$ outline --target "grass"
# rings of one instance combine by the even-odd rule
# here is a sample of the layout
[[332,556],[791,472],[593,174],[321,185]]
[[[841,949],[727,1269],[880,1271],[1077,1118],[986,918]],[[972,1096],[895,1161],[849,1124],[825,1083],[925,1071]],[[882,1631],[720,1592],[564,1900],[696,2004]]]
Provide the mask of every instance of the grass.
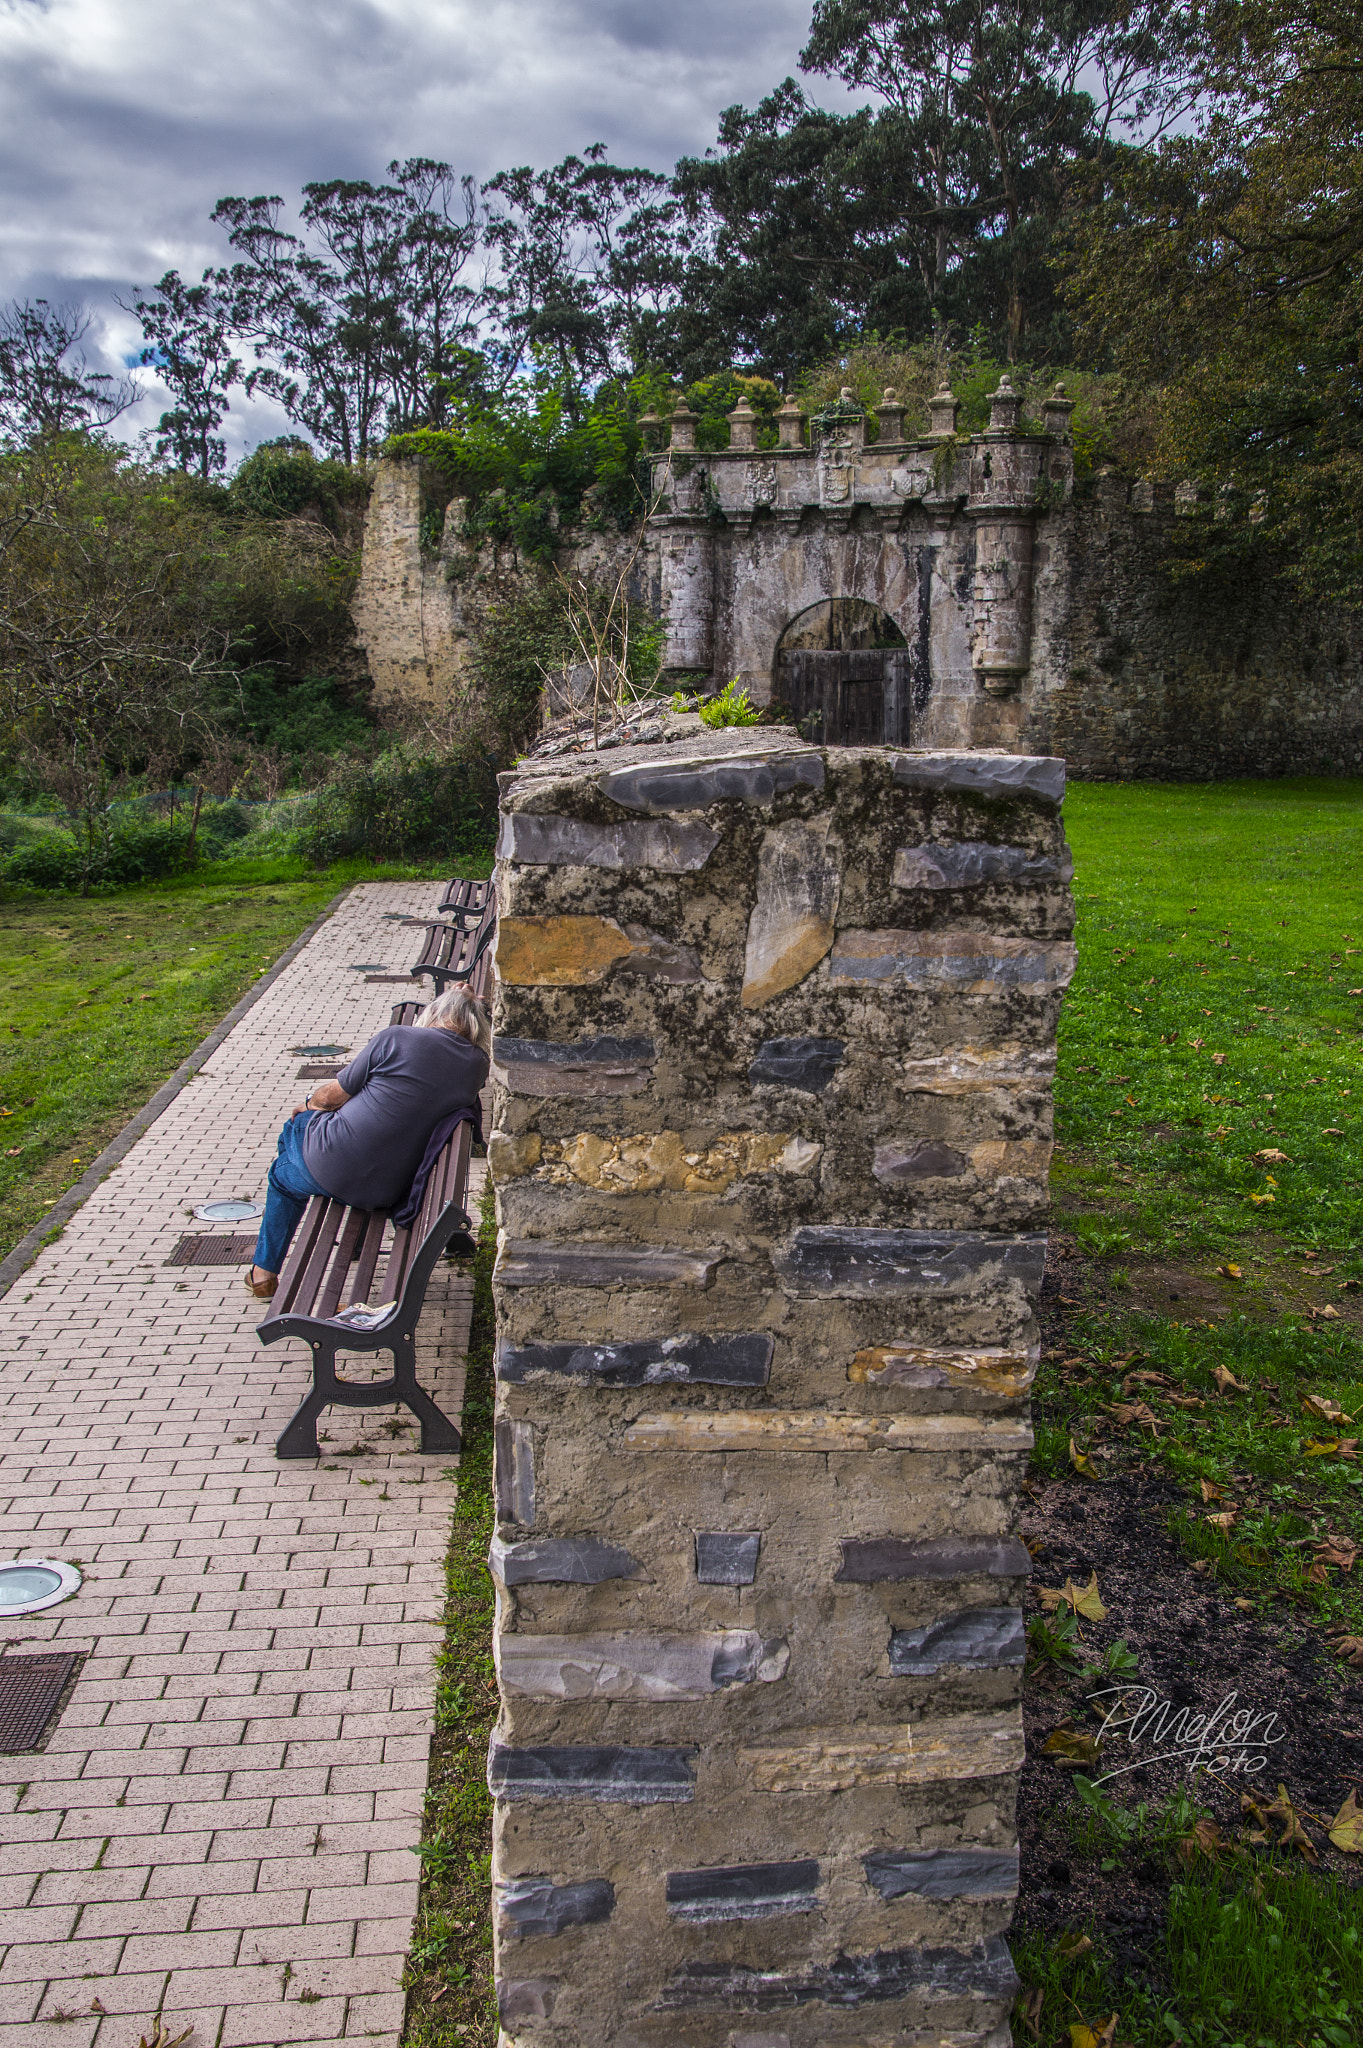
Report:
[[14,894],[0,904],[0,1257],[10,1250],[82,1173],[97,1154],[338,891],[353,882],[396,879],[440,870],[349,862],[321,872],[305,870],[295,856],[266,860],[215,863],[190,876],[86,899],[64,895]]

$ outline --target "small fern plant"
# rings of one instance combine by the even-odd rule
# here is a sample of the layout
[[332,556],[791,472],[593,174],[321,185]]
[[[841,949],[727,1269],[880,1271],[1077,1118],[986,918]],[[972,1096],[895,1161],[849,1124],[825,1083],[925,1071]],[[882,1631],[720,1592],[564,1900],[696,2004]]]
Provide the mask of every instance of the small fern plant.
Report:
[[750,726],[759,723],[759,714],[749,701],[746,689],[736,675],[716,697],[701,706],[699,715],[703,724],[713,729]]

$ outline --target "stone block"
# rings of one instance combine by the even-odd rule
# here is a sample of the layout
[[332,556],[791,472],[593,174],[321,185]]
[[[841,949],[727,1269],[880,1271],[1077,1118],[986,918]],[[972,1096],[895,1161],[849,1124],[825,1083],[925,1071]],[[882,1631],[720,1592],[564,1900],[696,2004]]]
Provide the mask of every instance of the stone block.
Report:
[[642,1574],[642,1568],[625,1548],[591,1536],[534,1539],[509,1544],[500,1537],[493,1537],[488,1563],[493,1576],[507,1587],[531,1584],[572,1583],[594,1585],[610,1580],[634,1578]]
[[495,1643],[500,1682],[504,1695],[534,1699],[694,1700],[733,1686],[774,1682],[785,1676],[790,1654],[784,1639],[765,1640],[752,1630],[724,1630],[691,1634],[630,1631],[561,1636],[500,1632]]
[[899,785],[918,790],[975,796],[991,801],[1025,798],[1052,806],[1059,806],[1065,791],[1065,764],[1063,758],[1016,755],[989,751],[954,753],[924,751],[896,755],[893,762],[893,777]]
[[505,1241],[498,1253],[493,1281],[504,1287],[537,1287],[545,1284],[566,1287],[687,1287],[705,1290],[712,1287],[723,1251],[690,1252],[604,1242],[571,1244],[537,1239]]
[[761,1532],[697,1532],[695,1538],[696,1576],[700,1583],[738,1586],[754,1584],[761,1542]]
[[533,1429],[529,1423],[504,1417],[496,1418],[494,1429],[494,1492],[498,1521],[533,1529],[536,1513]]
[[892,1630],[889,1651],[889,1668],[894,1676],[925,1677],[951,1666],[967,1669],[991,1669],[1021,1667],[1025,1658],[1025,1626],[1022,1611],[1016,1607],[963,1609],[921,1627]]
[[915,1995],[926,1999],[969,1998],[1011,2000],[1021,1986],[1005,1941],[996,1935],[965,1950],[945,1947],[880,1950],[864,1955],[841,1954],[830,1964],[814,1964],[804,1969],[768,1970],[732,1963],[691,1962],[673,1975],[657,2001],[657,2009],[671,2011],[706,2010],[763,2011],[815,2003],[844,2008],[879,2004]]
[[497,858],[526,865],[581,866],[614,870],[648,869],[671,874],[693,873],[703,868],[719,842],[719,833],[700,823],[680,823],[670,819],[600,825],[560,816],[513,813],[503,815],[497,846]]
[[622,1136],[580,1133],[562,1141],[546,1143],[541,1151],[547,1177],[561,1186],[568,1177],[598,1191],[619,1194],[651,1192],[661,1189],[692,1194],[722,1195],[736,1180],[770,1172],[799,1175],[811,1173],[822,1155],[822,1146],[787,1132],[765,1133],[744,1130],[719,1133],[708,1141],[689,1142],[679,1131]]
[[764,1919],[814,1910],[818,1903],[819,1865],[815,1858],[779,1863],[764,1863],[668,1872],[665,1885],[666,1908],[673,1919],[694,1924]]
[[1019,1399],[1032,1387],[1039,1357],[1036,1349],[949,1351],[905,1344],[870,1347],[856,1353],[846,1372],[849,1382],[874,1386],[901,1386],[914,1389],[971,1391],[1002,1398]]
[[500,1879],[494,1886],[494,1908],[501,1938],[556,1937],[568,1928],[599,1924],[609,1919],[615,1908],[615,1892],[612,1883],[601,1878],[555,1886],[548,1878]]
[[842,1061],[846,1048],[843,1040],[829,1038],[794,1037],[766,1040],[748,1067],[748,1080],[753,1087],[768,1085],[791,1088],[807,1093],[820,1094],[827,1088]]
[[500,1038],[494,1043],[493,1078],[516,1094],[537,1097],[588,1097],[638,1094],[648,1087],[656,1058],[656,1046],[651,1039],[601,1036],[566,1044],[517,1038]]
[[1014,1898],[1019,1882],[1019,1851],[969,1847],[872,1852],[861,1858],[868,1883],[888,1902],[908,1895],[938,1900],[991,1897]]
[[971,1172],[971,1161],[965,1154],[939,1140],[924,1139],[909,1145],[902,1143],[883,1143],[876,1146],[873,1162],[874,1177],[883,1184],[900,1185],[938,1178],[958,1178]]
[[1067,847],[1054,854],[1036,853],[1022,847],[970,841],[958,841],[903,847],[896,851],[892,873],[893,886],[907,890],[951,890],[975,888],[996,883],[1027,885],[1067,884],[1072,879],[1073,861]]
[[502,1745],[493,1737],[489,1750],[488,1783],[492,1797],[512,1801],[578,1799],[610,1804],[645,1805],[688,1802],[694,1797],[694,1747],[632,1748],[617,1746],[564,1746],[525,1748]]
[[757,898],[748,923],[741,1002],[746,1009],[758,1008],[798,984],[818,965],[832,946],[841,882],[839,864],[827,852],[831,815],[816,822],[789,820],[765,832],[758,860]]
[[820,1225],[798,1229],[774,1262],[788,1289],[795,1294],[926,1295],[957,1292],[981,1283],[1014,1281],[1033,1299],[1039,1298],[1047,1244],[1044,1234],[1001,1235],[976,1232],[959,1233]]
[[743,1746],[737,1754],[743,1782],[756,1792],[814,1796],[866,1786],[918,1786],[1011,1776],[1021,1768],[1024,1752],[1021,1709],[1002,1715],[974,1715],[916,1723],[879,1734],[866,1730],[812,1731],[802,1740],[789,1739],[762,1746]]
[[1022,1420],[955,1414],[907,1415],[852,1415],[821,1411],[738,1410],[727,1414],[697,1409],[674,1409],[640,1416],[625,1427],[620,1440],[627,1449],[678,1454],[709,1452],[801,1452],[821,1455],[884,1451],[915,1451],[993,1455],[1003,1452],[1029,1452],[1033,1442],[1031,1428]]
[[636,926],[622,927],[612,916],[506,916],[499,921],[496,949],[497,978],[508,986],[545,988],[594,986],[617,971],[673,983],[699,981],[702,977],[696,950]]
[[506,2026],[529,2020],[549,2019],[553,2014],[559,1983],[558,1979],[509,1979],[499,1975],[497,1982],[498,2019]]
[[878,985],[966,995],[999,996],[1015,990],[1041,995],[1065,989],[1072,977],[1077,953],[1069,941],[1044,942],[1027,938],[956,931],[844,930],[838,933],[829,961],[828,980],[832,988]]
[[956,1536],[927,1541],[890,1537],[842,1540],[842,1563],[835,1577],[838,1583],[878,1584],[910,1579],[941,1580],[983,1576],[1017,1578],[1029,1575],[1032,1561],[1025,1545],[1018,1538],[998,1539]]
[[764,1334],[704,1334],[683,1332],[674,1336],[615,1344],[549,1343],[516,1347],[504,1340],[498,1343],[496,1362],[497,1378],[506,1385],[566,1379],[608,1386],[695,1384],[758,1386],[767,1384],[774,1347],[772,1338]]
[[825,787],[824,757],[812,749],[787,749],[723,758],[653,762],[606,772],[596,778],[599,791],[623,808],[655,813],[705,809],[723,801],[768,807],[778,796],[800,787],[818,791]]

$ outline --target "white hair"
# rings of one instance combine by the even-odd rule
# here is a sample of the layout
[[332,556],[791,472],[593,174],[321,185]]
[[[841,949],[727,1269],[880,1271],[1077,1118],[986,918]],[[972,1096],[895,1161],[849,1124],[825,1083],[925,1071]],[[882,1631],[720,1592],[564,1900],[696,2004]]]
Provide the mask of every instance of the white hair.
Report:
[[415,1028],[438,1028],[454,1031],[482,1050],[491,1059],[492,1042],[490,1026],[482,1004],[461,985],[455,985],[447,988],[424,1007],[413,1021]]

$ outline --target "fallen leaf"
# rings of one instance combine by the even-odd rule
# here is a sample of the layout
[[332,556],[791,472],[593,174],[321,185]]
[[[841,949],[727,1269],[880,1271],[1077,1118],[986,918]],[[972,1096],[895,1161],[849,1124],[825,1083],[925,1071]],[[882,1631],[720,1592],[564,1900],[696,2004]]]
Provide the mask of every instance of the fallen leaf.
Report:
[[1206,1042],[1201,1038],[1195,1038],[1188,1042],[1193,1049],[1202,1049]]
[[1200,1855],[1214,1860],[1220,1855],[1233,1852],[1234,1845],[1226,1838],[1215,1820],[1204,1818],[1196,1822],[1190,1834],[1179,1839],[1177,1846],[1180,1857],[1186,1865],[1192,1863]]
[[1349,1423],[1353,1419],[1343,1411],[1341,1404],[1329,1397],[1318,1395],[1308,1395],[1303,1397],[1301,1405],[1303,1413],[1313,1416],[1328,1423]]
[[1341,1284],[1343,1289],[1353,1291],[1357,1291],[1363,1284],[1357,1278],[1345,1278]]
[[1054,1946],[1054,1955],[1063,1960],[1074,1960],[1086,1953],[1091,1952],[1094,1945],[1090,1937],[1078,1930],[1067,1930],[1059,1936]]
[[1313,1319],[1323,1320],[1340,1319],[1340,1311],[1329,1303],[1318,1306],[1312,1310]]
[[1039,2039],[1039,2028],[1040,2014],[1044,1999],[1044,1990],[1037,1986],[1026,1993],[1021,2006],[1021,2015],[1023,2022],[1034,2040]]
[[1219,1276],[1237,1280],[1243,1277],[1242,1270],[1238,1264],[1232,1263],[1227,1263],[1217,1267],[1216,1271]]
[[1216,1366],[1212,1375],[1218,1391],[1223,1394],[1232,1391],[1242,1392],[1250,1390],[1245,1384],[1240,1382],[1229,1369],[1223,1366]]
[[1304,1446],[1303,1455],[1308,1458],[1320,1457],[1337,1453],[1340,1449],[1340,1444],[1338,1440],[1329,1439],[1321,1440],[1310,1438]]
[[11,1148],[6,1148],[6,1156],[19,1156],[22,1148],[16,1147]]
[[1224,1531],[1229,1531],[1234,1525],[1238,1518],[1238,1511],[1232,1509],[1209,1515],[1204,1518],[1207,1523]]
[[1168,1398],[1172,1404],[1184,1410],[1199,1410],[1205,1408],[1205,1402],[1202,1398],[1186,1395],[1170,1394]]
[[1084,2023],[1070,2023],[1070,2048],[1113,2048],[1118,2020],[1118,2014],[1114,2012],[1106,2025],[1099,2029]]
[[1309,1862],[1318,1861],[1316,1848],[1302,1827],[1285,1785],[1279,1782],[1277,1799],[1266,1810],[1266,1818],[1282,1826],[1283,1832],[1278,1847],[1296,1847]]
[[1330,1568],[1337,1568],[1347,1573],[1351,1570],[1359,1554],[1359,1548],[1346,1537],[1328,1537],[1321,1542],[1314,1553],[1316,1561]]
[[1101,1483],[1101,1476],[1094,1465],[1088,1453],[1079,1450],[1072,1438],[1069,1445],[1069,1457],[1072,1470],[1079,1476],[1088,1480]]
[[1336,1657],[1347,1663],[1353,1668],[1363,1668],[1363,1637],[1347,1634],[1335,1640],[1334,1647]]
[[1061,1727],[1052,1732],[1042,1747],[1042,1753],[1053,1756],[1062,1765],[1081,1765],[1087,1768],[1094,1766],[1102,1759],[1099,1741],[1090,1733]]
[[92,1998],[89,2010],[92,2015],[107,2016],[107,2009],[102,2003],[97,1995]]
[[1233,1604],[1236,1609],[1242,1612],[1253,1612],[1255,1604],[1252,1600],[1243,1597],[1239,1597],[1234,1600]]
[[1342,1136],[1346,1133],[1340,1127],[1323,1127],[1322,1135]]
[[1225,1498],[1223,1490],[1215,1484],[1204,1478],[1200,1482],[1200,1488],[1204,1505]]
[[1363,1816],[1357,1805],[1355,1792],[1351,1790],[1346,1800],[1329,1826],[1328,1835],[1332,1844],[1345,1853],[1363,1855]]
[[1125,1427],[1134,1423],[1142,1427],[1147,1427],[1154,1433],[1158,1428],[1169,1426],[1160,1421],[1144,1400],[1133,1403],[1111,1404],[1110,1411]]
[[1096,1571],[1092,1571],[1087,1587],[1077,1587],[1069,1577],[1062,1588],[1041,1587],[1037,1589],[1043,1609],[1048,1612],[1055,1612],[1063,1601],[1074,1613],[1092,1621],[1106,1620],[1108,1611],[1103,1604],[1099,1593]]
[[1156,1372],[1145,1370],[1128,1373],[1124,1386],[1129,1386],[1134,1383],[1152,1385],[1166,1388],[1171,1385],[1170,1380],[1165,1376]]
[[163,2018],[159,2014],[155,2021],[153,2033],[150,2037],[142,2036],[139,2048],[183,2048],[183,2044],[189,2042],[196,2029],[192,2024],[176,2036],[171,2036],[166,2030]]
[[1213,1063],[1219,1066],[1224,1065],[1227,1056],[1223,1053],[1213,1053],[1211,1056]]
[[1261,1164],[1272,1165],[1290,1163],[1289,1156],[1277,1148],[1264,1148],[1255,1152],[1253,1156],[1255,1161]]
[[1248,1198],[1254,1205],[1262,1205],[1276,1202],[1276,1196],[1271,1193],[1251,1193]]

